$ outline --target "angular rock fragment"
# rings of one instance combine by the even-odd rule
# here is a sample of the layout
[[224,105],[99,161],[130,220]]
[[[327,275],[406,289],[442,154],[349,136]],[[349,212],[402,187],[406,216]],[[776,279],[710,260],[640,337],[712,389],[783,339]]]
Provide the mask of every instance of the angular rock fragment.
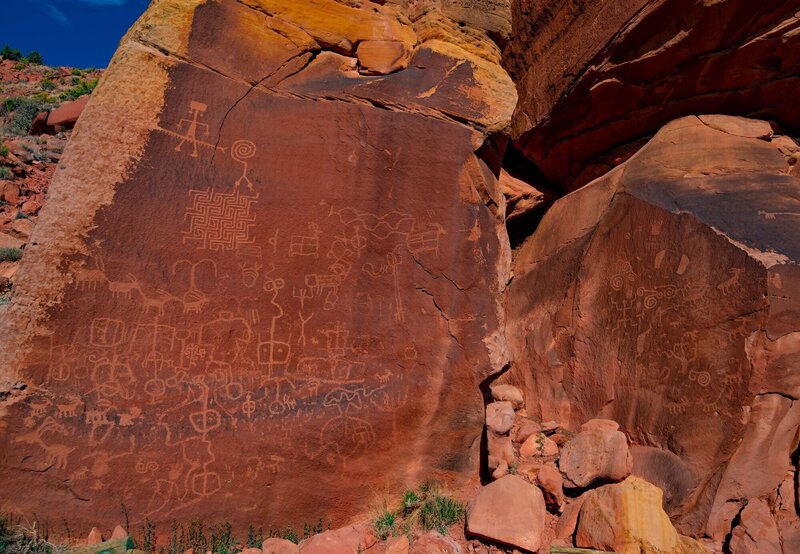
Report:
[[545,503],[542,493],[536,486],[515,475],[508,475],[485,486],[468,507],[466,528],[469,535],[529,551],[536,551],[541,543],[541,536],[544,529]]
[[617,430],[618,424],[604,420],[592,420],[583,426],[581,431],[563,446],[559,460],[559,468],[565,477],[565,485],[572,488],[584,488],[596,481],[608,482],[621,481],[630,474],[633,462],[626,435]]
[[576,545],[583,547],[589,547],[624,554],[706,554],[706,550],[693,539],[681,536],[675,529],[662,507],[662,493],[658,488],[636,477],[631,476],[621,483],[603,486],[588,493],[580,509],[576,535]]

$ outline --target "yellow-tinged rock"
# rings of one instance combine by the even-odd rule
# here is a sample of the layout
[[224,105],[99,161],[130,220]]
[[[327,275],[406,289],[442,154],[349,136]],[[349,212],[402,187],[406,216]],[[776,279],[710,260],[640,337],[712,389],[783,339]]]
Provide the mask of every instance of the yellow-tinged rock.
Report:
[[698,542],[690,538],[679,535],[662,507],[663,490],[635,476],[631,476],[620,483],[601,487],[588,493],[581,509],[575,543],[579,546],[613,551],[619,554],[698,554],[707,552]]
[[262,11],[298,26],[310,35],[324,48],[329,48],[350,55],[361,41],[370,40],[392,40],[406,43],[411,51],[417,41],[416,34],[409,22],[396,10],[376,5],[371,9],[357,8],[332,0],[306,0],[289,2],[285,0],[244,0],[244,3]]
[[377,41],[364,41],[359,44],[357,51],[357,55],[361,72],[366,74],[375,75],[384,75],[406,68],[409,62],[411,53],[409,46],[405,43],[398,41],[392,41],[381,40]]

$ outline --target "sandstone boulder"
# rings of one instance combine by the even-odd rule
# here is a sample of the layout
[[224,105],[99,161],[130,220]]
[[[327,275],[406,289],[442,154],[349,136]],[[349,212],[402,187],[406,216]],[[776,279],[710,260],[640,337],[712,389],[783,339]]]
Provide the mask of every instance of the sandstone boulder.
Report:
[[511,402],[503,401],[490,403],[486,408],[486,426],[489,431],[498,435],[505,435],[509,433],[515,421],[515,413]]
[[88,94],[74,101],[64,103],[57,108],[48,113],[46,123],[47,127],[52,128],[57,130],[70,129],[74,127],[79,118],[86,106],[90,98]]
[[800,22],[796,4],[775,0],[755,2],[744,0],[695,1],[691,0],[604,0],[577,3],[554,0],[512,0],[514,30],[504,56],[521,94],[514,120],[513,137],[519,147],[550,179],[571,189],[584,184],[628,158],[638,147],[634,143],[641,137],[651,135],[672,119],[693,114],[718,113],[761,117],[782,123],[789,128],[800,129],[800,107],[792,98],[800,76]]
[[520,447],[520,454],[523,458],[538,457],[549,457],[558,455],[559,451],[558,445],[551,439],[540,432],[531,435],[524,441]]
[[337,529],[325,531],[299,542],[299,554],[338,554],[346,552],[352,552],[365,551],[377,542],[370,529],[363,525],[352,525]]
[[485,486],[468,506],[466,528],[469,535],[529,551],[535,551],[539,548],[544,527],[545,513],[545,502],[540,489],[516,475],[508,475]]
[[[800,219],[793,200],[800,192],[800,179],[789,174],[790,159],[780,142],[755,137],[741,128],[759,128],[736,118],[718,117],[710,125],[695,116],[672,121],[633,157],[607,175],[557,201],[515,257],[514,280],[507,294],[507,334],[513,361],[508,381],[525,389],[528,412],[542,419],[553,419],[572,431],[594,417],[617,421],[632,443],[671,453],[660,457],[648,453],[649,473],[674,482],[669,495],[670,513],[682,533],[723,538],[747,498],[765,498],[780,485],[797,444],[799,383],[793,370],[800,356],[800,307],[798,303]],[[570,462],[569,442],[563,449],[560,464]]]
[[565,485],[574,488],[584,488],[596,481],[621,481],[630,474],[633,462],[626,435],[617,430],[618,426],[615,422],[607,422],[601,419],[599,423],[593,421],[583,425],[581,431],[563,446],[559,460],[559,468],[565,476]]
[[575,540],[578,546],[611,551],[621,554],[703,554],[707,552],[700,544],[693,540],[679,535],[662,507],[662,493],[658,488],[636,477],[631,476],[621,483],[603,486],[588,493],[581,507]]
[[452,538],[448,536],[444,536],[435,531],[431,531],[415,538],[414,542],[409,551],[409,554],[464,554],[464,549]]
[[561,474],[558,469],[550,465],[545,465],[539,471],[536,477],[536,481],[543,493],[547,508],[553,511],[560,511],[563,506],[565,498],[563,488],[563,479]]
[[279,538],[271,538],[263,541],[262,546],[262,550],[263,554],[299,554],[299,546],[296,544],[288,540]]
[[509,402],[515,410],[523,407],[524,401],[521,390],[517,387],[505,384],[499,384],[491,387],[491,394],[495,401],[502,402]]
[[402,535],[398,537],[393,537],[387,540],[384,554],[409,554],[410,543],[408,538],[406,535]]
[[508,36],[510,16],[505,1],[486,8],[466,0],[422,9],[417,3],[316,0],[163,0],[153,3],[127,35],[81,115],[55,176],[18,276],[0,333],[0,381],[3,393],[19,381],[27,383],[23,399],[0,406],[0,497],[8,511],[53,520],[70,513],[70,527],[112,526],[122,497],[131,513],[145,514],[162,529],[173,520],[215,520],[222,504],[234,527],[257,521],[296,527],[321,516],[339,526],[369,508],[368,488],[398,488],[434,473],[454,488],[471,478],[484,415],[479,385],[508,364],[499,298],[509,279],[510,252],[504,225],[505,207],[495,174],[476,153],[491,136],[508,128],[516,99],[515,87],[500,63],[499,37]]

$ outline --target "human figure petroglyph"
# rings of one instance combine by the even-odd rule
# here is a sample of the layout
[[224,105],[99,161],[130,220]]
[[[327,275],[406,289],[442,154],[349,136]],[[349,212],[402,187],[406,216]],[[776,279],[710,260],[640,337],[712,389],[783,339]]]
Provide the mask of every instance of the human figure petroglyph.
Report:
[[291,354],[290,334],[285,340],[277,338],[277,328],[278,320],[284,316],[284,309],[277,299],[279,293],[285,286],[285,281],[281,278],[276,278],[271,275],[275,270],[274,264],[270,264],[270,268],[266,273],[263,287],[270,297],[270,303],[275,311],[271,318],[268,338],[265,340],[261,339],[257,347],[259,364],[266,366],[270,377],[275,375],[275,370],[286,365]]
[[252,141],[246,140],[237,140],[232,145],[230,151],[231,157],[236,161],[242,164],[243,167],[241,177],[234,183],[237,188],[245,184],[252,193],[253,185],[248,176],[249,164],[248,160],[252,159],[255,155],[257,150],[256,146]]
[[298,311],[298,317],[300,321],[300,334],[297,342],[298,346],[306,347],[306,324],[315,316],[314,312],[312,312],[306,317],[304,317],[302,311]]
[[[166,130],[164,131],[180,139],[178,144],[175,148],[175,152],[181,152],[183,145],[187,142],[191,143],[192,148],[190,156],[194,158],[198,158],[198,146],[210,148],[218,148],[214,145],[198,137],[198,132],[203,136],[208,137],[210,134],[210,128],[208,124],[200,121],[205,115],[209,106],[201,102],[192,99],[189,104],[189,117],[180,119],[177,128],[178,133]],[[185,127],[185,132],[181,132]]]

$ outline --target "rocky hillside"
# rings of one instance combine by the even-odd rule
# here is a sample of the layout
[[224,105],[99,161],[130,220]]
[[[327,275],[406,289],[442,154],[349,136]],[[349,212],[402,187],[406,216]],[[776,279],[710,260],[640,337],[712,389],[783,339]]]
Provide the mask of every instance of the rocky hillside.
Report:
[[[55,172],[31,242],[26,246],[0,320],[0,511],[47,528],[53,541],[80,542],[79,553],[129,551],[131,539],[145,552],[346,553],[645,552],[649,554],[800,552],[800,380],[800,246],[800,120],[793,94],[800,79],[800,16],[791,2],[644,0],[587,3],[550,0],[158,0],[129,31],[85,108]],[[59,137],[63,106],[32,119],[26,131]],[[20,239],[16,212],[5,235]],[[30,540],[30,525],[13,540]]]
[[83,70],[65,67],[52,67],[16,59],[0,59],[0,259],[0,286],[3,292],[2,298],[7,299],[19,261],[47,194],[49,183],[79,114],[102,73],[96,69]]

